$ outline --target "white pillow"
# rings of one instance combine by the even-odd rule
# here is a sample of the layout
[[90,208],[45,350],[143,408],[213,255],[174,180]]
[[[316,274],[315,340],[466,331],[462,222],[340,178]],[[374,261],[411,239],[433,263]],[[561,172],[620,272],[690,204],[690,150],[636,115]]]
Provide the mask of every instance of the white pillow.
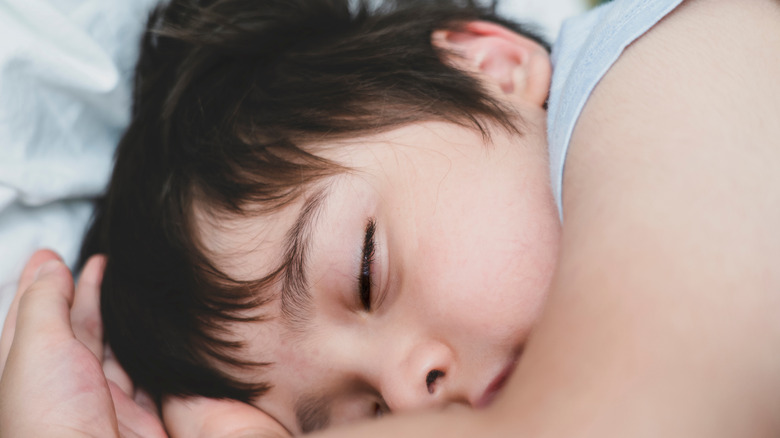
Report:
[[588,0],[504,0],[499,2],[498,11],[501,15],[515,19],[525,23],[536,24],[539,26],[542,36],[546,37],[549,42],[553,42],[556,38],[562,23],[565,19],[582,13],[586,11],[588,7]]

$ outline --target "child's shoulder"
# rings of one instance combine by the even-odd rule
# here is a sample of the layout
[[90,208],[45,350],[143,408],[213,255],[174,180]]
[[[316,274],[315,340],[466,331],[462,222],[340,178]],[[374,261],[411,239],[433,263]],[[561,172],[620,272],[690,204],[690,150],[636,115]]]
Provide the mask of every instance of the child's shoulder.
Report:
[[[780,212],[767,208],[767,199],[780,200],[780,178],[775,170],[780,162],[780,127],[776,122],[780,99],[780,58],[774,55],[780,51],[780,3],[768,0],[737,2],[725,0],[687,0],[629,46],[593,89],[572,132],[563,184],[563,202],[567,221],[584,219],[593,227],[616,230],[616,221],[632,221],[635,226],[656,222],[654,228],[681,239],[700,234],[710,242],[723,235],[715,229],[735,231],[764,230],[769,234],[776,233],[766,219],[780,220]],[[716,228],[689,226],[700,223]],[[759,256],[757,248],[750,257]]]
[[621,1],[617,0],[603,5],[585,14],[570,19],[565,22],[553,48],[552,59],[554,70],[549,99],[548,116],[548,125],[551,165],[551,182],[558,207],[561,212],[561,194],[564,164],[574,127],[590,95],[603,76],[619,58],[624,49],[654,26],[679,5],[682,0],[662,0],[651,2]]
[[[755,408],[777,405],[780,333],[777,309],[780,302],[780,239],[776,228],[780,220],[780,125],[780,82],[780,3],[772,0],[687,0],[629,46],[599,81],[584,106],[572,134],[563,181],[564,221],[559,262],[547,307],[547,319],[541,319],[521,370],[554,368],[550,364],[572,351],[587,352],[589,360],[554,363],[558,374],[599,384],[583,386],[580,402],[556,405],[554,419],[567,418],[560,406],[594,406],[627,421],[606,421],[588,430],[595,436],[606,430],[619,436],[640,430],[629,418],[653,419],[667,434],[680,424],[685,436],[715,436],[760,434],[757,429],[777,425],[777,410]],[[641,396],[628,401],[626,389]]]

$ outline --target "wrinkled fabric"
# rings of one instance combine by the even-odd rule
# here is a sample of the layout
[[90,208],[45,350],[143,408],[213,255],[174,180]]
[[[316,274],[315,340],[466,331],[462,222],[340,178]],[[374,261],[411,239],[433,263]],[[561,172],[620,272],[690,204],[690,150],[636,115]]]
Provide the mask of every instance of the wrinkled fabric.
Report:
[[129,118],[131,98],[131,81],[140,36],[149,10],[157,0],[1,0],[0,5],[0,320],[4,318],[16,288],[18,277],[25,262],[36,249],[46,247],[57,251],[71,267],[75,262],[82,237],[92,211],[89,199],[102,193],[110,174],[115,146]]

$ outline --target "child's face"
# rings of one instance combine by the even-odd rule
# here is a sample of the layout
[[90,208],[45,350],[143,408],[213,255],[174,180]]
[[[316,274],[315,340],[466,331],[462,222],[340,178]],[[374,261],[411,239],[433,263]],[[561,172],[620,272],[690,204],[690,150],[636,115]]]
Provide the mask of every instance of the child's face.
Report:
[[[446,123],[422,123],[372,137],[324,147],[318,153],[356,170],[324,181],[324,196],[309,217],[305,272],[308,309],[296,323],[281,314],[281,300],[276,300],[263,309],[270,318],[262,322],[239,324],[232,331],[248,343],[246,358],[273,363],[258,370],[226,370],[244,380],[272,382],[273,388],[255,403],[294,433],[368,417],[387,410],[397,412],[460,403],[477,408],[489,403],[520,356],[547,291],[558,251],[559,224],[549,185],[543,109],[524,108],[524,136],[516,137],[494,128],[492,143],[486,145],[478,132]],[[266,218],[235,220],[203,234],[208,248],[223,255],[215,262],[229,274],[240,279],[260,278],[278,266],[287,245],[287,237],[300,214],[304,200]],[[374,258],[369,270],[370,255],[366,253],[366,241],[374,241]],[[374,224],[373,238],[366,231]],[[370,291],[370,310],[365,310]]]

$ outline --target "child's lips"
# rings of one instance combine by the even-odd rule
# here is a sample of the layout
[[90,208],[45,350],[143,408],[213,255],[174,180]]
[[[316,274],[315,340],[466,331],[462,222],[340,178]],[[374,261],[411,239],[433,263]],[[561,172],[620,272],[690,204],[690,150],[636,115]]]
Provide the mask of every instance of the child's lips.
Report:
[[504,367],[488,385],[482,395],[473,406],[478,409],[484,408],[491,404],[495,398],[502,389],[515,369],[517,363],[517,359],[513,359]]

